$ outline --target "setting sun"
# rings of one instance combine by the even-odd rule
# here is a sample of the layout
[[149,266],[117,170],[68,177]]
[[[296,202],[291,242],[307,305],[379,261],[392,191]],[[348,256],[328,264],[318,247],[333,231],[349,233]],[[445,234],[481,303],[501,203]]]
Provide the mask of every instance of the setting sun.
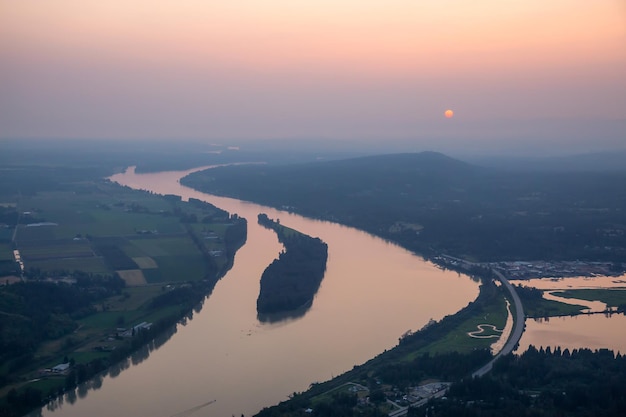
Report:
[[444,116],[447,118],[452,118],[454,116],[454,112],[451,110],[449,109],[444,112]]

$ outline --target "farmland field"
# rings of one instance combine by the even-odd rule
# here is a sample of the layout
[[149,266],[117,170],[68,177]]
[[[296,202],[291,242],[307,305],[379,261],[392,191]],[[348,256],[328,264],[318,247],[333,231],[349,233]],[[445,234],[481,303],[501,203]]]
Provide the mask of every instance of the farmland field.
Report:
[[154,260],[150,257],[136,257],[131,259],[142,269],[151,269],[158,268],[158,266]]
[[66,259],[68,258],[51,259],[29,262],[29,267],[39,269],[43,271],[81,271],[94,274],[107,274],[109,271],[101,257],[91,257],[89,258],[76,258]]
[[7,241],[11,239],[13,232],[13,228],[11,227],[0,227],[0,241]]
[[[61,364],[64,357],[72,357],[76,363],[93,363],[94,367],[114,363],[132,352],[146,339],[137,344],[133,327],[146,322],[148,327],[141,330],[142,338],[165,333],[179,320],[193,310],[212,289],[229,260],[210,251],[226,252],[225,236],[230,223],[244,220],[228,220],[229,214],[213,206],[198,201],[191,203],[132,190],[104,181],[89,181],[82,179],[79,183],[66,183],[58,190],[16,195],[0,195],[0,201],[18,201],[6,218],[14,222],[0,227],[0,262],[7,267],[0,268],[0,278],[13,284],[0,286],[0,327],[8,329],[6,346],[25,346],[6,353],[0,350],[0,381],[34,381],[0,384],[0,407],[4,396],[12,387],[20,391],[29,388],[53,394],[68,384],[65,377],[51,376],[40,379],[36,369]],[[47,333],[36,334],[30,331],[43,316],[30,308],[45,308],[55,312],[45,324]],[[13,248],[18,249],[24,264],[24,279],[19,278],[19,265],[13,261]],[[45,306],[30,305],[27,300],[35,295]],[[68,311],[66,315],[56,304],[62,298]],[[23,350],[28,350],[30,360],[19,362]],[[230,242],[231,250],[245,241],[245,234],[240,242]]]
[[95,255],[89,242],[85,240],[79,240],[75,241],[68,239],[64,240],[44,241],[19,245],[20,253],[24,261],[30,261],[51,259],[58,258],[69,258],[94,257]]
[[199,251],[196,247],[186,235],[179,237],[160,237],[157,239],[136,239],[130,241],[133,245],[141,249],[147,256],[155,257],[164,256],[183,255]]
[[[221,211],[208,205],[191,204],[126,189],[110,183],[81,184],[80,192],[65,191],[53,192],[43,192],[23,198],[16,209],[24,213],[16,234],[16,243],[25,263],[25,270],[37,269],[48,273],[79,270],[90,273],[111,273],[122,270],[149,269],[149,273],[141,273],[145,278],[128,280],[135,283],[195,280],[204,278],[206,273],[204,251],[223,249],[223,238],[227,224],[197,223],[199,219],[218,217],[224,218]],[[6,242],[0,250],[5,249],[5,257],[11,256],[10,245]],[[191,234],[196,235],[196,240],[203,243],[200,249],[194,241]],[[196,223],[187,221],[187,226],[182,222],[183,218],[194,219]],[[209,232],[212,240],[204,239]]]
[[0,243],[0,261],[11,261],[14,259],[13,256],[13,250],[11,244],[7,243]]
[[136,268],[135,270],[129,270],[117,271],[118,275],[125,281],[126,285],[130,287],[135,286],[142,286],[146,284],[146,280],[141,270]]
[[204,277],[206,272],[204,261],[198,256],[191,254],[186,255],[154,257],[159,267],[158,269],[149,269],[143,271],[149,283],[159,282],[177,281],[182,282]]

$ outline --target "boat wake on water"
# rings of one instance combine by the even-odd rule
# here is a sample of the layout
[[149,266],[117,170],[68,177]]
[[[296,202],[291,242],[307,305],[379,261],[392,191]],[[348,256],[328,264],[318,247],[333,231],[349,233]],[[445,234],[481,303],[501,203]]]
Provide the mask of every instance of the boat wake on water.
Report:
[[201,409],[207,406],[216,402],[216,400],[212,400],[210,401],[205,403],[194,407],[171,416],[169,417],[186,417],[190,416]]

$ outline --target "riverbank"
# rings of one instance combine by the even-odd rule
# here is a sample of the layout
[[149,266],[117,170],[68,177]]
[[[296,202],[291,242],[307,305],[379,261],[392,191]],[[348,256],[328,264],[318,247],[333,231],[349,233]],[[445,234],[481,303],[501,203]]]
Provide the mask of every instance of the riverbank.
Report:
[[[320,238],[328,243],[329,255],[326,276],[311,308],[304,316],[275,323],[262,324],[258,322],[255,307],[261,273],[282,249],[273,233],[251,222],[247,244],[237,255],[235,265],[225,280],[221,280],[200,314],[160,350],[157,357],[123,373],[112,382],[105,378],[99,391],[58,412],[45,414],[65,416],[102,415],[98,407],[107,397],[107,412],[124,415],[131,406],[145,415],[176,413],[213,398],[218,400],[205,411],[211,415],[251,415],[265,406],[281,401],[288,393],[304,389],[313,381],[323,380],[351,368],[354,363],[362,363],[397,344],[398,337],[410,329],[420,328],[433,319],[437,321],[461,309],[478,296],[478,284],[464,275],[442,270],[403,249],[363,232],[331,223],[321,222],[241,201],[207,195],[180,186],[176,181],[183,173],[162,173],[152,175],[128,174],[116,178],[122,183],[156,192],[203,199],[250,220],[264,212],[289,227]],[[125,405],[117,400],[121,392],[130,389],[140,380],[144,391],[160,391],[167,382],[153,381],[152,376],[165,374],[178,381],[176,389],[182,393],[179,400],[128,398]],[[258,384],[268,375],[272,376],[272,384]],[[503,313],[497,315],[506,320],[505,303]],[[235,393],[247,392],[245,399]],[[467,327],[472,329],[483,320]]]
[[[192,317],[220,278],[232,267],[235,254],[246,240],[246,222],[208,204],[200,202],[183,203],[179,198],[161,197],[100,181],[83,181],[78,185],[63,184],[63,190],[18,197],[13,206],[28,223],[16,223],[13,244],[25,266],[23,276],[17,281],[0,289],[1,316],[3,330],[0,405],[5,416],[20,415],[74,389],[79,385],[138,352],[165,334],[172,336],[178,323]],[[27,227],[31,219],[47,219],[45,227]]]
[[[297,393],[288,401],[264,409],[258,413],[256,417],[277,416],[296,416],[304,409],[318,405],[324,401],[332,403],[332,392],[347,384],[356,384],[368,387],[369,393],[380,391],[401,393],[408,387],[420,385],[432,378],[449,381],[466,376],[492,358],[488,348],[491,342],[486,339],[474,339],[467,335],[467,328],[473,328],[484,319],[486,314],[498,300],[503,300],[503,292],[489,279],[484,279],[477,299],[455,314],[447,316],[440,321],[432,322],[420,330],[404,336],[395,347],[382,353],[362,364],[328,381],[313,384],[307,391]],[[456,352],[452,344],[445,344],[449,349],[440,350],[439,341],[456,332],[465,334],[466,338],[476,344],[472,347],[465,345],[462,353]],[[447,364],[445,372],[435,371],[443,363]],[[388,412],[392,411],[385,408],[383,399],[381,406]]]

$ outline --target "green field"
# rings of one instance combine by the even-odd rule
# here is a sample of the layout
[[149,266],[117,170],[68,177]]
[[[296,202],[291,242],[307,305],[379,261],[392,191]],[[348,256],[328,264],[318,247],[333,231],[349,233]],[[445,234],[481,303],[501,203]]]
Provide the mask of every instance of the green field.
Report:
[[[65,376],[39,377],[37,370],[59,364],[66,355],[79,364],[88,364],[98,359],[119,360],[138,346],[130,334],[122,335],[118,328],[130,329],[142,322],[152,323],[159,334],[189,313],[211,290],[227,260],[225,256],[212,256],[211,250],[226,252],[227,213],[203,202],[185,203],[173,198],[166,198],[124,188],[112,183],[83,181],[78,185],[67,185],[63,191],[49,191],[25,195],[17,202],[13,219],[19,219],[15,241],[11,243],[13,227],[3,228],[8,238],[0,243],[0,262],[13,261],[13,247],[19,250],[25,266],[25,282],[4,288],[0,296],[0,328],[10,328],[13,344],[28,344],[29,361],[17,364],[21,352],[15,350],[1,356],[0,376],[11,382],[0,387],[0,405],[10,389],[35,388],[45,395],[56,392],[66,384]],[[74,315],[58,313],[46,328],[51,332],[40,337],[29,330],[39,316],[21,291],[54,293],[66,291],[75,300],[87,299],[88,308],[82,307]],[[46,306],[54,304],[55,296],[45,299]],[[36,285],[53,285],[50,289],[37,290]],[[65,284],[73,281],[62,278],[75,278],[76,285]],[[230,241],[230,247],[236,249],[237,242]]]
[[12,238],[14,229],[13,227],[0,227],[0,241],[8,241]]
[[139,248],[143,256],[158,257],[184,255],[191,253],[198,252],[197,248],[189,238],[185,234],[181,237],[178,236],[174,237],[161,236],[154,239],[138,239],[130,240],[129,243],[138,248]]
[[[203,253],[194,241],[201,242],[202,251],[222,250],[224,243],[223,236],[228,226],[222,223],[200,223],[199,220],[213,217],[224,218],[222,212],[209,205],[189,204],[123,188],[109,183],[88,184],[83,183],[80,192],[61,191],[55,192],[44,192],[23,197],[16,209],[24,213],[16,235],[16,244],[25,263],[25,271],[36,269],[46,273],[81,271],[92,273],[113,273],[117,270],[140,268],[131,258],[150,259],[144,262],[144,276],[149,283],[161,283],[203,279],[207,274],[205,257],[209,255]],[[12,249],[7,242],[0,247],[0,256],[12,259]],[[182,216],[190,216],[194,221],[183,223]],[[27,226],[44,222],[55,225]],[[221,265],[226,261],[215,259],[215,263]],[[212,239],[205,238],[210,234]]]
[[495,338],[482,339],[470,337],[468,333],[477,331],[479,325],[487,324],[495,326],[497,329],[502,330],[506,323],[508,315],[505,299],[501,297],[495,302],[491,303],[447,333],[444,337],[419,350],[412,352],[408,359],[410,360],[425,353],[436,354],[445,353],[454,351],[464,353],[479,349],[487,349],[499,339]]
[[28,263],[28,268],[37,268],[43,271],[48,271],[52,272],[57,271],[81,271],[96,274],[105,274],[111,272],[104,263],[103,259],[99,257],[91,257],[89,258],[77,258],[69,259],[65,258],[34,261]]
[[198,256],[192,253],[188,255],[153,257],[159,267],[156,269],[143,269],[144,275],[149,283],[166,282],[182,282],[191,280],[195,280],[203,278],[206,272],[204,261]]
[[561,316],[566,316],[580,314],[581,311],[587,309],[587,306],[567,304],[552,300],[542,299],[538,300],[526,300],[523,302],[524,306],[524,311],[527,317],[532,318],[537,318]]
[[66,258],[94,257],[95,256],[90,243],[83,239],[79,240],[65,239],[64,240],[42,241],[34,243],[21,244],[18,246],[22,257],[25,262],[31,261],[51,259]]
[[626,305],[626,289],[622,288],[618,288],[614,289],[577,289],[554,292],[553,294],[560,297],[586,300],[591,301],[599,301],[607,304],[608,307],[616,307]]
[[0,261],[12,261],[14,260],[13,253],[13,249],[11,244],[9,243],[0,242]]

